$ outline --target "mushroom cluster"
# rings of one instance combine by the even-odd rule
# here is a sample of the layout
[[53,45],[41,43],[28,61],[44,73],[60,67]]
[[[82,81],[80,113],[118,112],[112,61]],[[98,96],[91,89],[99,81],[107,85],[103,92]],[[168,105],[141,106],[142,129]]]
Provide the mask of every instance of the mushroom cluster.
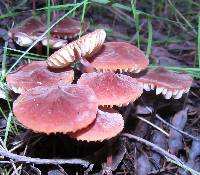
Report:
[[[16,92],[21,94],[13,105],[13,110],[17,120],[26,127],[31,129],[36,132],[51,133],[64,133],[78,140],[93,141],[101,141],[109,139],[117,135],[123,130],[124,125],[123,116],[116,111],[111,110],[112,106],[126,106],[134,101],[142,95],[143,89],[148,90],[155,90],[157,94],[163,93],[166,99],[172,98],[179,99],[183,94],[188,92],[192,82],[192,78],[188,75],[184,74],[180,74],[160,68],[148,71],[144,76],[137,78],[133,78],[132,74],[138,73],[147,68],[149,62],[144,53],[136,47],[128,43],[122,42],[108,42],[104,43],[106,36],[104,29],[98,29],[66,45],[62,48],[52,54],[47,60],[47,62],[35,61],[18,69],[6,77],[8,86]],[[84,62],[85,70],[91,70],[88,72],[83,72],[77,82],[73,82],[74,70],[69,66],[76,61]],[[98,106],[109,107],[109,110],[100,109]]]
[[[30,46],[34,41],[38,39],[38,38],[47,28],[46,21],[45,17],[35,17],[33,16],[28,18],[15,27],[11,29],[8,33],[9,36],[19,45],[25,47]],[[78,35],[79,33],[82,28],[82,32],[86,32],[89,27],[89,23],[87,22],[84,23],[81,28],[81,23],[75,19],[68,17],[66,17],[66,18],[62,20],[55,26],[54,26],[50,32],[51,36],[49,40],[49,44],[50,48],[57,49],[62,47],[70,41],[75,39]],[[43,39],[42,37],[41,43],[43,46],[47,46],[48,42],[48,38],[44,37]],[[55,18],[51,23],[55,22]]]

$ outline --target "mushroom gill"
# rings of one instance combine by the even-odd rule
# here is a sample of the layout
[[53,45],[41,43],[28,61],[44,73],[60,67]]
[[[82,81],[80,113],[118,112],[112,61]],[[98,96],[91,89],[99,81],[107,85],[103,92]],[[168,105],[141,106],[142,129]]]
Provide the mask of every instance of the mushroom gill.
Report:
[[162,93],[166,99],[170,99],[172,96],[174,99],[178,99],[181,98],[183,94],[188,92],[192,83],[193,78],[189,75],[184,73],[178,73],[171,71],[165,69],[161,67],[159,67],[152,70],[149,70],[146,74],[139,78],[138,79],[139,82],[143,83],[143,88],[147,91],[153,90],[156,89],[156,95],[160,94]]

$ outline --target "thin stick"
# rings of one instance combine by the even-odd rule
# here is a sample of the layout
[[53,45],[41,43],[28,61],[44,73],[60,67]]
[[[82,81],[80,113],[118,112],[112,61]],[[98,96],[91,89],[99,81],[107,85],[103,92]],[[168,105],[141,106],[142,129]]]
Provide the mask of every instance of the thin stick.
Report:
[[125,133],[121,135],[130,139],[133,139],[139,142],[151,147],[153,150],[158,152],[162,155],[166,157],[168,161],[172,162],[181,167],[197,175],[200,175],[200,173],[192,169],[186,165],[178,158],[174,155],[171,154],[160,147],[140,137],[136,136],[132,134]]
[[80,159],[47,159],[33,158],[19,155],[15,154],[12,153],[6,150],[4,150],[0,148],[0,155],[1,155],[10,159],[13,159],[9,161],[11,162],[15,162],[26,163],[45,164],[55,164],[53,165],[62,164],[72,164],[81,165],[86,168],[92,165],[89,161],[84,160]]
[[143,121],[147,123],[158,130],[164,134],[168,137],[169,137],[169,135],[166,131],[159,127],[147,120],[141,117],[138,116],[136,117]]
[[[166,125],[172,128],[178,132],[186,136],[187,137],[191,138],[197,141],[200,141],[200,138],[198,138],[186,132],[179,129],[173,125],[169,123],[163,119],[157,114],[155,114],[155,117]],[[145,106],[145,107],[148,111],[152,113],[152,110],[147,106]]]

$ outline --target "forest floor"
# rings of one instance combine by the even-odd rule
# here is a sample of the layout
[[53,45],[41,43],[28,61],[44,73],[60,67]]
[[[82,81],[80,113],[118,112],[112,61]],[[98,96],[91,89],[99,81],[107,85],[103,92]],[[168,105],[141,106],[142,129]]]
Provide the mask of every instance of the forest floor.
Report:
[[[124,41],[135,45],[145,52],[150,62],[149,69],[159,65],[171,70],[189,73],[194,79],[190,91],[179,100],[172,99],[168,100],[164,99],[162,95],[156,96],[154,92],[144,92],[142,96],[133,104],[120,108],[116,108],[126,119],[124,130],[116,139],[112,140],[112,150],[113,166],[109,169],[106,163],[108,141],[91,143],[77,141],[62,134],[56,134],[48,135],[35,133],[25,128],[15,120],[12,110],[13,99],[0,99],[0,174],[4,175],[11,174],[35,174],[62,175],[67,174],[71,175],[76,174],[111,174],[111,168],[113,174],[122,175],[134,174],[143,175],[153,175],[157,174],[167,175],[174,174],[187,175],[191,174],[200,175],[200,70],[200,3],[196,0],[161,0],[121,1],[97,0],[74,2],[68,1],[60,2],[51,6],[53,10],[47,5],[46,1],[36,1],[36,9],[34,14],[38,15],[43,14],[49,15],[54,10],[77,18],[77,19],[89,21],[90,25],[89,31],[93,31],[98,28],[104,28],[107,34],[106,41]],[[19,66],[32,60],[46,60],[49,49],[43,48],[42,54],[36,54],[34,48],[28,50],[17,45],[8,35],[8,31],[25,19],[31,16],[33,11],[32,2],[26,0],[20,1],[0,0],[0,55],[1,87],[2,91],[6,83],[4,75],[9,71],[15,70]],[[55,163],[47,162],[53,160],[57,161],[59,159],[68,160],[68,163],[58,162]],[[77,157],[80,161],[78,166],[72,159]],[[172,121],[176,121],[176,126],[173,127]],[[35,159],[29,158],[40,158],[40,163]],[[54,52],[50,49],[50,53]]]

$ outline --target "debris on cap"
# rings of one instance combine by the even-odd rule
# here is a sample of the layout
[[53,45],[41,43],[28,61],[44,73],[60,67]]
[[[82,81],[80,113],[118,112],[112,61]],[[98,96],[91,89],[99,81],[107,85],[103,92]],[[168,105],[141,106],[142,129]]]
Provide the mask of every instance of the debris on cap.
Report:
[[159,67],[148,71],[145,75],[139,78],[138,79],[139,82],[143,83],[143,88],[147,91],[154,90],[155,88],[156,92],[156,95],[161,94],[163,94],[166,99],[170,99],[172,96],[174,99],[178,99],[181,98],[183,94],[188,92],[189,91],[193,80],[191,76],[187,74],[183,73],[177,73],[173,71],[167,70],[161,67]]
[[49,134],[52,133],[62,133],[75,132],[78,130],[86,127],[94,121],[96,117],[98,106],[97,100],[95,95],[92,89],[87,86],[71,84],[66,85],[60,85],[45,87],[38,87],[31,89],[20,95],[13,105],[13,111],[18,121],[28,128],[33,130],[35,132],[41,132]]
[[9,88],[15,92],[17,93],[21,93],[35,87],[40,86],[49,86],[58,84],[63,83],[70,83],[73,81],[74,77],[74,71],[70,68],[61,71],[57,71],[49,69],[48,68],[46,61],[34,61],[26,65],[24,65],[20,67],[15,71],[11,73],[10,73],[6,76],[6,80]]
[[87,85],[91,87],[94,91],[97,97],[99,105],[103,105],[102,106],[106,105],[113,106],[113,105],[120,106],[125,106],[129,104],[130,102],[134,102],[136,99],[140,97],[143,91],[142,84],[141,84],[135,79],[126,75],[118,74],[117,74],[110,72],[98,73],[95,72],[91,73],[86,73],[82,74],[82,75],[78,81],[77,84]]

